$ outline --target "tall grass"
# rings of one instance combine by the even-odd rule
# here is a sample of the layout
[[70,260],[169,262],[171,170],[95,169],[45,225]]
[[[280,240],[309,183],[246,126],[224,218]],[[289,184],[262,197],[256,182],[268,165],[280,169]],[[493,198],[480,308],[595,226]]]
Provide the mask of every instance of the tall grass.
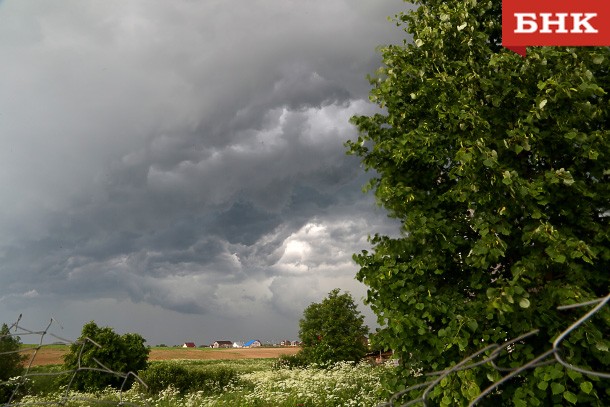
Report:
[[[126,404],[156,407],[232,406],[239,407],[303,407],[374,406],[382,401],[381,390],[381,378],[391,368],[383,366],[376,367],[365,364],[354,365],[347,363],[340,363],[326,369],[313,367],[305,368],[272,368],[274,359],[219,361],[180,361],[179,365],[193,371],[205,371],[211,369],[231,369],[237,373],[236,380],[232,380],[217,388],[184,393],[171,386],[154,394],[144,391],[143,387],[137,384],[128,391],[121,393],[110,388],[96,393],[84,393],[70,392],[65,399],[65,389],[58,389],[54,392],[27,396],[20,402],[29,404],[56,403],[61,400],[65,400],[64,406],[89,406],[99,403],[117,404],[121,401]],[[171,362],[155,362],[159,364]],[[195,373],[193,377],[200,376]]]

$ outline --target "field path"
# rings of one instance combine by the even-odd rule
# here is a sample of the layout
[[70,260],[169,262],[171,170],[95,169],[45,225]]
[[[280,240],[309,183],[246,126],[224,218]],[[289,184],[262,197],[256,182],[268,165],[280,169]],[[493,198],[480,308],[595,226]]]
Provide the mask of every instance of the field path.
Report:
[[[277,358],[283,355],[292,355],[297,353],[300,348],[296,347],[262,347],[258,348],[217,349],[203,348],[192,349],[184,348],[150,349],[149,361],[186,359],[191,360],[220,360],[266,358]],[[32,366],[59,364],[63,364],[63,357],[67,352],[68,348],[56,347],[43,347],[36,354],[33,359]],[[24,350],[23,354],[27,356],[26,364],[28,364],[35,351]]]

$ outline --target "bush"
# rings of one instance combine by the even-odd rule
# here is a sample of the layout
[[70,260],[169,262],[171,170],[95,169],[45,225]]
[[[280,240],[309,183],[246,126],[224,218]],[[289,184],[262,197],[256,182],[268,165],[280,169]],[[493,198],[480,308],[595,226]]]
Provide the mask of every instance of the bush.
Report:
[[20,348],[20,338],[11,334],[7,324],[3,324],[0,330],[0,403],[8,402],[11,398],[15,389],[20,386],[18,381],[9,381],[9,379],[17,377],[21,375],[23,371],[23,367],[24,355],[18,352]]
[[171,386],[176,390],[183,394],[201,391],[206,394],[211,394],[221,390],[233,382],[237,380],[237,373],[235,370],[223,367],[217,367],[210,369],[188,369],[178,364],[174,363],[161,362],[150,365],[146,370],[140,372],[139,376],[148,387],[148,392],[152,394],[157,394]]
[[[92,321],[84,326],[79,340],[70,346],[70,351],[64,358],[64,363],[67,370],[77,371],[72,380],[71,374],[63,379],[67,382],[72,381],[71,388],[78,390],[100,390],[108,386],[119,388],[123,387],[125,380],[125,374],[146,368],[149,350],[144,344],[145,340],[138,334],[130,333],[118,336],[110,327],[99,327]],[[98,369],[102,368],[96,360],[117,374],[108,373],[92,370],[82,369],[83,367]],[[134,379],[129,377],[126,388],[130,387]],[[87,339],[94,341],[99,347]]]
[[300,352],[294,355],[281,355],[278,359],[273,365],[274,369],[282,369],[282,368],[286,369],[299,368],[307,366],[307,361]]

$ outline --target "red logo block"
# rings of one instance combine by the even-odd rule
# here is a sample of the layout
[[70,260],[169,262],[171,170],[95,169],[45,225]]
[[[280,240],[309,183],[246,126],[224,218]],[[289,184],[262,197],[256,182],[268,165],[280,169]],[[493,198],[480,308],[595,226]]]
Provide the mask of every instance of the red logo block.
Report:
[[610,46],[610,0],[502,0],[502,38],[503,46],[525,57],[527,46]]

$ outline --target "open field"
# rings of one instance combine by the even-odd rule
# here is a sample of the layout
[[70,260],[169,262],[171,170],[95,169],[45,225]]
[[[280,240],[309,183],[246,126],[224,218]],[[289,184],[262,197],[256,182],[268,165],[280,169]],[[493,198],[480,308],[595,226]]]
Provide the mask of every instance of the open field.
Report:
[[[393,369],[387,365],[375,366],[365,363],[355,365],[351,363],[339,363],[323,370],[317,367],[301,368],[279,368],[274,366],[273,359],[250,359],[236,360],[185,360],[173,362],[156,362],[153,366],[159,368],[170,365],[177,368],[171,371],[160,369],[146,378],[149,390],[137,384],[130,389],[122,391],[108,387],[103,390],[94,392],[72,391],[68,393],[56,383],[62,366],[40,366],[35,368],[36,374],[31,376],[31,386],[27,389],[29,394],[18,400],[18,405],[27,406],[50,405],[63,405],[67,407],[115,406],[120,405],[163,407],[223,406],[228,407],[293,407],[297,406],[310,407],[318,406],[333,407],[344,407],[348,406],[369,407],[379,405],[383,400],[381,380]],[[223,355],[236,354],[231,350],[225,351],[199,352]],[[260,354],[259,349],[252,349],[250,356]],[[198,378],[194,381],[184,378]],[[239,350],[239,354],[248,350]]]
[[[249,348],[225,349],[200,348],[194,349],[168,347],[170,348],[157,348],[151,349],[149,360],[177,360],[181,359],[196,360],[227,360],[246,359],[269,358],[277,358],[282,355],[292,355],[297,353],[300,348],[296,347],[271,347]],[[49,347],[43,346],[36,354],[31,366],[37,366],[57,364],[63,364],[63,357],[68,350],[68,347],[62,346],[55,346]],[[24,351],[24,354],[28,356],[27,363],[29,363],[29,359],[35,351],[31,351]]]

